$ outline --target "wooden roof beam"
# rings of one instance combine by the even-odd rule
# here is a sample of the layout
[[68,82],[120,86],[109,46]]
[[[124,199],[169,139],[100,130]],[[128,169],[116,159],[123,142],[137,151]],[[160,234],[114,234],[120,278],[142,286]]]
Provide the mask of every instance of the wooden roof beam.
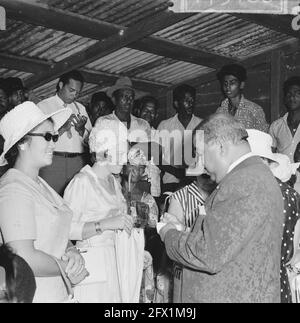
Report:
[[27,81],[28,87],[35,88],[56,78],[62,74],[71,70],[80,68],[89,64],[120,49],[137,40],[143,38],[169,26],[182,19],[185,16],[178,16],[172,13],[164,12],[157,15],[128,28],[124,31],[113,35],[91,46],[85,50],[75,54],[57,63],[46,73],[43,72],[38,74]]
[[[15,55],[10,55],[0,52],[0,68],[11,69],[28,73],[34,74],[38,72],[47,72],[53,65],[53,63],[41,60],[38,60]],[[115,83],[119,76],[114,74],[106,73],[99,71],[96,72],[85,69],[78,69],[83,75],[85,79],[86,83],[98,84],[104,87],[109,86]],[[138,90],[146,92],[157,92],[161,91],[169,86],[169,84],[163,83],[158,83],[145,80],[137,78],[132,78],[133,86]],[[26,79],[25,81],[26,86],[28,85]]]
[[[53,8],[37,3],[29,3],[19,0],[0,0],[0,4],[6,9],[8,18],[26,22],[27,23],[74,34],[83,37],[101,40],[107,37],[122,31],[126,32],[128,28],[86,17],[76,14]],[[178,42],[169,41],[169,40],[153,36],[149,36],[144,39],[136,40],[131,43],[127,47],[165,57],[169,57],[176,60],[183,61],[213,68],[218,68],[222,65],[232,63],[233,59],[204,51],[194,47],[184,45]],[[191,14],[172,14],[178,17],[178,22],[190,16]],[[165,29],[162,26],[161,30]]]

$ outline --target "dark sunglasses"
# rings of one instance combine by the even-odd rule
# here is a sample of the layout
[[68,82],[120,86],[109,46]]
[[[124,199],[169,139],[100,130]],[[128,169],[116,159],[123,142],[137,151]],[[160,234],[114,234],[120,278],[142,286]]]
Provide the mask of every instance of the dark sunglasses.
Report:
[[28,133],[27,135],[31,136],[35,136],[42,137],[48,142],[50,142],[52,140],[53,142],[57,142],[59,138],[59,135],[58,134],[54,135],[48,132],[44,134],[42,133]]

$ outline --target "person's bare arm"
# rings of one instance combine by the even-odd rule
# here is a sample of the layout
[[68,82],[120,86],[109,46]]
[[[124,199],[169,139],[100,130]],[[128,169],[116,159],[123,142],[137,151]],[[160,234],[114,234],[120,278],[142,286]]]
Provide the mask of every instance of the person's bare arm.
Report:
[[[60,276],[60,272],[58,267],[53,257],[39,250],[35,249],[33,240],[19,240],[21,241],[16,241],[8,243],[8,246],[11,247],[14,252],[25,260],[29,265],[33,271],[36,277],[51,277]],[[68,263],[61,260],[59,260],[64,270]]]

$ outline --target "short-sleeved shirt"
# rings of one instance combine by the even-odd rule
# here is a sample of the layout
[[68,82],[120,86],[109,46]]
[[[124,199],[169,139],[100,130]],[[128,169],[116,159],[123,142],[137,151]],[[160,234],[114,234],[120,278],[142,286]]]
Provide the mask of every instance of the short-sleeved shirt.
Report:
[[92,128],[90,120],[84,106],[78,102],[74,102],[70,104],[65,104],[58,95],[56,95],[42,101],[38,103],[38,106],[43,112],[48,114],[67,107],[70,108],[75,115],[81,115],[87,117],[87,122],[85,126],[86,130],[83,137],[80,136],[73,125],[71,129],[71,135],[69,132],[65,132],[60,136],[58,141],[56,144],[55,151],[59,152],[80,153],[84,153],[84,143]]
[[127,129],[127,125],[125,122],[120,121],[118,117],[116,115],[114,111],[112,114],[98,118],[95,124],[95,128],[99,122],[104,119],[111,120],[118,120],[120,123],[121,127],[122,127],[126,128],[127,133],[129,142],[148,142],[151,137],[151,128],[148,122],[140,118],[138,118],[131,114],[131,120],[130,127],[131,128]]
[[[173,163],[177,158],[182,160],[182,158],[179,158],[179,153],[182,157],[182,152],[183,136],[184,132],[186,134],[184,138],[184,144],[189,142],[192,146],[192,131],[200,124],[202,120],[194,115],[193,115],[191,120],[186,129],[178,119],[178,113],[173,117],[163,121],[159,124],[158,129],[159,133],[162,134],[162,131],[167,131],[172,137],[172,132],[179,130],[180,139],[174,141],[174,146],[172,146],[171,141],[163,141],[162,145],[163,147],[164,161],[170,161],[170,165],[173,165]],[[163,184],[175,183],[179,183],[179,179],[169,173],[165,173],[163,180]]]
[[294,136],[292,134],[287,122],[288,114],[287,112],[284,116],[275,121],[271,124],[269,132],[272,137],[273,141],[273,147],[277,149],[277,152],[283,154],[287,155],[292,163],[294,162],[294,155],[297,145],[300,141],[300,126],[298,126],[297,130]]
[[[262,108],[258,105],[242,96],[239,106],[234,116],[236,120],[244,125],[246,129],[254,129],[262,131],[267,132],[269,128],[265,118],[265,114]],[[218,108],[217,113],[229,113],[229,99],[227,98],[222,102],[220,107]]]
[[[294,155],[297,145],[300,141],[300,127],[299,125],[293,137],[287,122],[288,113],[282,117],[272,123],[269,130],[269,134],[272,136],[273,142],[273,147],[276,148],[277,152],[283,154],[287,155],[292,163],[294,163]],[[298,193],[300,193],[300,177],[297,171],[297,177],[296,182],[294,186]]]

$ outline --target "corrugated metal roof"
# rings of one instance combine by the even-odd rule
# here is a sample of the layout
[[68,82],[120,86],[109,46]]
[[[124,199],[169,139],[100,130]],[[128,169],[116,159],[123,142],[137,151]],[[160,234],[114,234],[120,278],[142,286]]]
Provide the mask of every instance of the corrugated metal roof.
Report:
[[[157,37],[229,58],[240,60],[248,58],[290,42],[294,42],[295,38],[243,20],[229,14],[211,13],[200,13],[154,34]],[[82,67],[86,70],[118,76],[127,75],[141,80],[155,82],[159,86],[163,84],[171,86],[200,76],[212,71],[211,68],[144,52],[138,50],[125,47]],[[98,41],[68,33],[9,19],[7,19],[7,31],[1,33],[0,44],[1,52],[12,54],[22,57],[31,58],[52,62],[59,62],[94,45]],[[168,8],[170,0],[40,0],[35,2],[49,5],[50,7],[78,14],[121,26],[130,26],[150,18]],[[55,93],[56,80],[43,86],[36,90],[37,96],[42,98]],[[1,77],[13,76],[20,77],[24,80],[31,78],[31,74],[13,70],[1,69]],[[81,96],[85,97],[94,91],[98,91],[102,88],[98,84],[86,86]]]
[[124,26],[130,26],[151,16],[155,13],[166,10],[169,6],[170,1],[168,0],[117,0],[70,0],[66,1],[58,0],[47,1],[48,5],[54,8],[66,10],[75,13],[85,15],[89,17]]
[[63,60],[63,59],[81,51],[96,43],[98,41],[66,33],[38,26],[38,27],[8,19],[7,24],[7,29],[5,32],[1,32],[0,45],[1,51],[7,53],[16,54],[28,57],[49,60],[56,62]]
[[2,78],[13,77],[18,77],[22,79],[22,80],[26,80],[28,78],[32,76],[32,74],[22,72],[14,70],[10,70],[2,68],[0,68],[0,74]]
[[148,63],[153,62],[158,59],[162,58],[162,57],[150,54],[140,51],[132,49],[127,48],[123,48],[119,50],[96,61],[86,66],[88,69],[92,69],[98,71],[103,71],[111,73],[122,74],[129,72],[130,70]]
[[256,55],[263,51],[270,50],[288,42],[293,41],[293,37],[282,34],[243,20],[227,14],[212,13],[206,14],[198,14],[189,18],[178,24],[156,33],[157,36],[187,45],[193,46],[197,48],[223,56],[239,59],[245,59]]
[[190,79],[192,79],[202,74],[208,73],[214,70],[212,69],[198,65],[182,62],[178,62],[174,61],[173,63],[168,64],[165,66],[158,67],[137,75],[137,77],[149,80],[156,81],[160,80],[161,82],[173,84],[180,83]]

